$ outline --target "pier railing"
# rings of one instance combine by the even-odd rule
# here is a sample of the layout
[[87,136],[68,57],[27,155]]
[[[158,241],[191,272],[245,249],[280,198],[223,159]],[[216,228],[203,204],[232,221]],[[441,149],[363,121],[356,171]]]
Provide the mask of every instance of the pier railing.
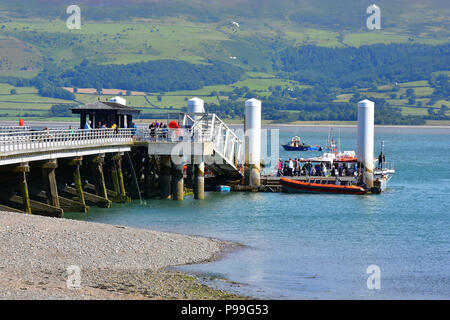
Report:
[[194,129],[190,128],[156,128],[154,129],[138,129],[136,135],[136,139],[141,141],[156,142],[169,142],[173,143],[178,142],[203,142],[210,141],[206,135],[200,133]]
[[218,117],[214,114],[201,113],[188,114],[184,113],[181,128],[127,128],[113,129],[109,128],[95,129],[56,129],[32,130],[28,127],[10,127],[0,130],[0,158],[12,155],[29,154],[44,151],[58,151],[68,149],[79,149],[95,147],[131,145],[136,141],[152,143],[164,142],[179,143],[213,142],[214,160],[209,159],[210,155],[206,155],[212,169],[221,172],[240,172],[239,165],[243,164],[243,144],[240,138]]
[[232,129],[229,128],[216,114],[200,113],[195,113],[191,114],[185,114],[183,121],[183,124],[187,124],[192,126],[193,134],[203,137],[204,140],[213,142],[215,152],[221,157],[234,167],[237,168],[238,164],[243,164],[243,144],[241,140]]
[[0,126],[0,133],[4,133],[15,132],[20,131],[20,132],[24,131],[28,131],[32,129],[28,126]]
[[151,128],[139,129],[136,135],[136,139],[141,141],[156,142],[169,142],[173,143],[182,142],[213,142],[214,149],[217,155],[225,160],[230,164],[235,167],[239,164],[243,163],[243,145],[241,139],[218,117],[214,114],[202,113],[184,113],[182,123],[180,122],[181,128]]
[[63,129],[52,129],[54,130],[27,131],[23,130],[21,131],[7,132],[0,133],[0,154],[21,152],[20,153],[30,152],[48,149],[62,149],[72,147],[82,148],[91,146],[116,145],[132,143],[134,134],[137,133],[135,129],[86,129],[81,130]]

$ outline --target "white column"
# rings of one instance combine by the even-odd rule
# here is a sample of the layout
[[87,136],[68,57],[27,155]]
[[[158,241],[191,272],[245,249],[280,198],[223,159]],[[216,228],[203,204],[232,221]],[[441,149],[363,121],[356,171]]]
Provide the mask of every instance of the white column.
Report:
[[[193,98],[188,100],[187,113],[203,113],[205,112],[204,107],[204,100],[195,97]],[[194,116],[193,119],[195,120],[197,120],[201,117],[199,116]]]
[[358,132],[357,157],[363,177],[363,181],[369,189],[373,187],[374,156],[374,102],[366,99],[358,103]]
[[[188,100],[187,113],[203,113],[205,112],[204,107],[204,100],[195,97],[193,98]],[[197,121],[202,118],[201,117],[200,115],[195,115],[191,117],[195,120],[193,121]],[[197,128],[197,133],[198,131],[201,135],[202,127],[203,126],[199,125],[198,125]],[[194,125],[193,123],[190,125]]]
[[244,136],[245,152],[245,167],[244,176],[245,184],[250,186],[259,187],[260,183],[260,165],[261,143],[261,101],[254,99],[250,99],[245,102]]

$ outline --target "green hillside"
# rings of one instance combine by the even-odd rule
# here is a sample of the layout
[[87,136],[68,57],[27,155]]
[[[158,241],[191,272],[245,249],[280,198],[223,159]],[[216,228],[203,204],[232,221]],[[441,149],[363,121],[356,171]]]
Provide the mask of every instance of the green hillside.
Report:
[[[277,106],[265,116],[270,117],[276,112],[284,114],[273,118],[278,121],[298,121],[305,112],[320,117],[329,113],[320,111],[322,107],[341,108],[339,104],[350,104],[360,96],[379,98],[393,109],[398,108],[397,116],[413,116],[445,120],[450,103],[445,79],[437,85],[433,82],[437,74],[448,74],[450,68],[448,48],[450,28],[449,20],[450,6],[447,1],[436,0],[425,2],[416,0],[378,1],[377,5],[381,8],[382,29],[370,31],[366,27],[368,1],[356,0],[331,1],[291,0],[233,0],[229,1],[181,0],[114,0],[103,6],[93,0],[82,0],[77,2],[81,9],[82,27],[78,30],[69,30],[66,26],[68,2],[57,0],[3,0],[0,4],[0,83],[0,116],[48,116],[51,105],[59,103],[82,103],[96,100],[98,95],[82,93],[70,94],[59,87],[132,90],[140,93],[128,97],[129,102],[149,113],[170,109],[179,109],[185,106],[187,97],[198,95],[225,117],[240,117],[239,105],[250,95],[267,100],[267,104]],[[378,52],[379,66],[369,55],[368,60],[376,71],[372,78],[362,77],[363,65],[341,63],[338,70],[331,68],[326,60],[343,52],[342,58],[356,59],[352,52]],[[193,70],[206,70],[219,63],[226,64],[220,70],[230,70],[216,77],[189,80]],[[395,61],[390,58],[400,56],[391,43],[403,44],[414,49],[419,44],[425,45],[418,55]],[[133,80],[129,73],[133,64],[137,66],[151,60],[160,67],[152,69]],[[325,59],[317,63],[310,57],[301,56],[306,47],[314,48],[311,52],[319,52]],[[126,82],[122,84],[106,70],[120,70]],[[406,94],[406,86],[414,81],[421,81],[414,88],[413,99]],[[188,64],[169,72],[170,60],[182,61]],[[94,67],[81,74],[80,67],[84,60]],[[349,79],[356,78],[359,85],[344,83],[344,75]],[[98,70],[102,70],[103,78],[92,81]],[[106,67],[112,65],[124,65],[118,69]],[[362,51],[348,51],[349,48],[362,48]],[[377,49],[379,44],[389,45],[385,48]],[[314,106],[319,108],[316,113],[311,111]],[[316,47],[332,51],[317,51]],[[187,90],[191,86],[196,90]]]

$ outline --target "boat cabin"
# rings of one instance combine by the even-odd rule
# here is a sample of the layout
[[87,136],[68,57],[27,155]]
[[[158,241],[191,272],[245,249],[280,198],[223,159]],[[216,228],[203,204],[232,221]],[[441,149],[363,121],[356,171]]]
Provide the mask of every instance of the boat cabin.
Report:
[[296,136],[295,136],[291,139],[290,146],[293,147],[299,147],[300,145],[300,137]]

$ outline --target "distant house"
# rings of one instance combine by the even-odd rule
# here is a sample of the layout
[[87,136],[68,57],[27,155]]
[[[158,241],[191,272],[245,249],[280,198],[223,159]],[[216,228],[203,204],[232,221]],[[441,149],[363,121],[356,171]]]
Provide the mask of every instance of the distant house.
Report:
[[110,99],[109,101],[112,102],[118,103],[124,105],[126,105],[126,99],[123,98],[119,96],[117,96],[115,97]]

